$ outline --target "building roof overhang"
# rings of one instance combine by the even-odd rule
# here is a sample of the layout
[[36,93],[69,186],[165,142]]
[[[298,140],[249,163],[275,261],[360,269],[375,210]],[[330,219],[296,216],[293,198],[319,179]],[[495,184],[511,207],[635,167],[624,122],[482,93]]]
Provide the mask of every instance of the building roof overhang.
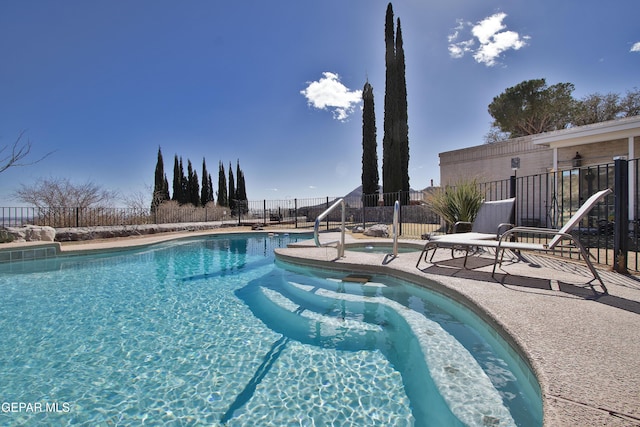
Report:
[[540,134],[532,136],[532,143],[535,145],[542,145],[554,148],[569,147],[600,142],[609,141],[632,137],[640,136],[640,116],[634,116],[625,118],[582,126],[550,132]]

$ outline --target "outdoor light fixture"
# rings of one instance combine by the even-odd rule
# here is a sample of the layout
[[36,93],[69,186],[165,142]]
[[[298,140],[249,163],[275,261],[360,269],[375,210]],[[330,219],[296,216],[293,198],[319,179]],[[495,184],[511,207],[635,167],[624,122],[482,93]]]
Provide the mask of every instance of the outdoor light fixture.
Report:
[[582,163],[582,156],[578,153],[580,152],[576,152],[576,154],[574,158],[572,159],[572,163],[573,167],[577,168],[581,167]]
[[511,168],[513,171],[517,171],[520,167],[520,158],[518,157],[514,157],[516,158],[511,158]]

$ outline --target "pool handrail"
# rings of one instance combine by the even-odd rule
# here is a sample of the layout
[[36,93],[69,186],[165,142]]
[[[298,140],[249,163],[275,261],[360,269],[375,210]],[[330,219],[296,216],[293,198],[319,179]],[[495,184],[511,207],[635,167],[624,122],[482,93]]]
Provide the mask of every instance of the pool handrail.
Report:
[[[344,199],[340,198],[331,206],[323,212],[316,218],[314,226],[314,240],[317,247],[327,246],[332,244],[337,243],[338,257],[340,258],[344,257],[345,237],[345,226],[346,218],[345,207],[346,207]],[[328,242],[321,244],[319,240],[319,229],[321,221],[331,212],[340,205],[342,209],[341,216],[341,236],[339,241],[334,241]]]

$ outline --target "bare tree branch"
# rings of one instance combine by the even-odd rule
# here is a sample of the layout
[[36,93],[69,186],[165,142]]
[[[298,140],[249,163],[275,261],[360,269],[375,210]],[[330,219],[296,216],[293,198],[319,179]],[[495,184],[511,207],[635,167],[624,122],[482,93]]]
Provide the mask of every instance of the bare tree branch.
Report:
[[16,140],[11,147],[10,152],[7,152],[9,145],[0,148],[0,173],[12,167],[33,165],[41,161],[53,153],[51,151],[35,161],[25,163],[21,162],[30,152],[32,147],[31,141],[21,142],[26,131],[22,130],[19,134]]
[[116,192],[105,189],[99,185],[89,181],[79,184],[73,184],[68,178],[49,178],[47,179],[41,179],[31,185],[22,184],[20,188],[14,192],[14,197],[22,202],[33,205],[37,207],[77,207],[81,208],[92,207],[99,207],[109,205],[117,196]]

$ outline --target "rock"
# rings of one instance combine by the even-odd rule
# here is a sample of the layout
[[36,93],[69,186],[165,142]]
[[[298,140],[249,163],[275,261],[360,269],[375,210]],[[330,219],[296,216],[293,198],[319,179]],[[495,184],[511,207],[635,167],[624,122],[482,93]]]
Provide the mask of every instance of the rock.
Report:
[[368,228],[364,231],[364,235],[366,236],[373,237],[389,237],[388,229],[387,225],[383,224],[377,224],[373,226]]
[[30,242],[37,241],[52,242],[55,240],[56,232],[54,228],[47,226],[26,225],[21,227],[6,227],[7,232],[13,236],[16,241],[25,241]]
[[350,231],[353,233],[364,233],[364,228],[361,226],[356,226]]

